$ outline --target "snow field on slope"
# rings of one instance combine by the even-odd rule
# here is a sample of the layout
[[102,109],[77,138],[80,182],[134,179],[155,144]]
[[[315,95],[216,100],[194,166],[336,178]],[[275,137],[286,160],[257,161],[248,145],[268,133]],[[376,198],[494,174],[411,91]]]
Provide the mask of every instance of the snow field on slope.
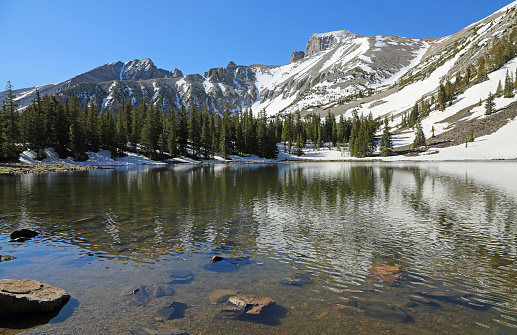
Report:
[[[434,111],[427,117],[422,120],[422,125],[426,138],[432,137],[432,129],[434,126],[435,135],[443,133],[450,124],[442,121],[460,112],[463,109],[478,103],[480,99],[484,101],[488,96],[489,92],[495,93],[500,80],[503,87],[507,71],[515,75],[517,68],[517,57],[507,63],[500,69],[490,74],[488,80],[472,87],[456,98],[451,106],[447,107],[443,112],[439,111]],[[481,106],[477,106],[472,110],[473,114],[464,121],[476,118],[485,118],[485,103],[483,102]],[[496,109],[500,109],[505,107],[517,100],[517,98],[495,98]],[[411,144],[414,139],[414,132],[404,135],[406,138],[399,142],[399,145],[404,145]],[[411,108],[418,99],[416,95],[412,101]],[[400,123],[400,117],[395,120],[396,125]],[[386,105],[384,104],[378,107]]]

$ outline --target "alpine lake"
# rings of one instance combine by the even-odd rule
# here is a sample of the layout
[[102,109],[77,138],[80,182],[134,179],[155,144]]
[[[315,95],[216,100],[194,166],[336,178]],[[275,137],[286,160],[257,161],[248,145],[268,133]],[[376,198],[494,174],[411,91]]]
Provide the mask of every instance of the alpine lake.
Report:
[[[0,279],[35,279],[66,290],[72,296],[69,302],[55,315],[35,318],[8,318],[0,322],[0,334],[252,334],[517,334],[517,162],[511,161],[409,163],[351,162],[141,166],[113,168],[76,172],[0,176],[0,254],[14,256],[14,260],[0,262]],[[228,297],[239,294],[269,297],[276,303],[257,314],[227,313]],[[22,227],[40,231],[40,235],[24,242],[9,242],[9,233]],[[166,317],[158,312],[165,305],[175,309]],[[222,261],[212,262],[214,256],[222,256]]]

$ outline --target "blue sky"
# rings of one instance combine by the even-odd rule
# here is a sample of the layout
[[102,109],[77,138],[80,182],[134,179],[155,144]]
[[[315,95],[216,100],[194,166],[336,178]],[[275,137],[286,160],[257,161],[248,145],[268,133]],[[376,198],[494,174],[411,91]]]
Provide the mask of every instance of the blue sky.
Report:
[[267,0],[256,1],[194,0],[187,1],[157,0],[138,1],[90,0],[86,1],[70,0],[0,0],[0,90],[4,90],[6,82],[10,80],[15,89],[63,81],[106,63],[149,58],[159,67],[169,70],[179,68],[184,74],[203,73],[213,67],[226,66],[230,60],[240,65],[263,64],[277,65],[287,63],[293,51],[303,50],[311,34],[345,29],[360,35],[386,34],[417,38],[439,37],[449,35],[509,4],[511,0],[476,0],[390,1],[382,0],[360,1],[301,0],[297,1]]

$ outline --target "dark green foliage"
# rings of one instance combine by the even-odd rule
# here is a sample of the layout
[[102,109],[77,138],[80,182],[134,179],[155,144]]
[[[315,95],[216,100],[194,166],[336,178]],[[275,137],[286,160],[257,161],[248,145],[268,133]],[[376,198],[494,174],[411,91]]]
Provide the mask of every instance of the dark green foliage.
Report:
[[416,148],[427,145],[426,144],[426,140],[425,135],[422,129],[421,123],[419,121],[416,125],[415,138],[413,145],[414,148]]
[[382,157],[390,156],[392,153],[393,146],[391,138],[391,134],[389,129],[388,120],[389,119],[385,118],[384,123],[384,128],[382,136],[380,142],[380,152]]
[[374,136],[376,132],[378,127],[378,123],[373,118],[371,114],[367,117],[364,117],[362,114],[360,118],[356,112],[353,117],[351,134],[349,142],[350,152],[351,156],[358,157],[363,157],[372,156],[374,151],[376,147],[375,137]]
[[0,160],[15,158],[17,149],[16,146],[20,139],[20,119],[17,110],[17,105],[15,102],[16,97],[13,92],[11,83],[9,81],[6,86],[7,92],[7,97],[3,100],[0,112]]
[[495,111],[495,104],[494,99],[495,101],[495,97],[490,91],[487,99],[485,103],[485,113],[486,115],[490,115],[494,113]]
[[508,71],[506,73],[504,89],[504,97],[507,98],[513,98],[514,96],[513,90],[515,85],[514,82],[513,75],[510,75]]

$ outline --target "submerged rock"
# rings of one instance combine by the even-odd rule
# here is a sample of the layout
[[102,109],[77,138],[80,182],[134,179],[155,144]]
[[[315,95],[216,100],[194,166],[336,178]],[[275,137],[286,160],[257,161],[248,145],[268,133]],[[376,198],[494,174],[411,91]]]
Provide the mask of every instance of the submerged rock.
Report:
[[50,312],[62,307],[70,299],[70,295],[65,290],[34,280],[27,279],[21,280],[4,279],[0,281],[0,315],[5,314],[39,312]]
[[149,286],[133,285],[125,287],[122,291],[119,296],[126,300],[128,304],[135,306],[141,306],[149,304],[152,300],[161,297],[174,295],[174,291],[169,285],[159,284]]
[[194,276],[192,272],[190,270],[182,268],[174,268],[176,269],[171,269],[167,271],[167,275],[172,279],[169,283],[170,284],[186,284],[191,282],[194,280]]
[[399,267],[395,266],[390,266],[382,265],[384,266],[379,266],[369,269],[370,274],[371,274],[379,278],[384,281],[391,282],[393,282],[401,277],[401,275]]
[[156,319],[160,321],[177,319],[185,317],[185,310],[187,309],[187,305],[183,303],[177,302],[168,301],[161,304],[158,308],[155,313]]
[[134,325],[129,328],[130,332],[135,335],[183,335],[188,334],[176,327],[168,328],[166,328],[168,329],[151,326]]
[[29,229],[20,229],[22,230],[17,230],[11,233],[10,235],[11,241],[21,242],[39,235],[39,232],[34,231]]
[[213,304],[223,303],[227,301],[229,297],[234,296],[235,296],[239,293],[235,290],[229,289],[218,289],[210,293],[209,298],[210,303]]
[[377,319],[399,323],[404,323],[409,319],[409,315],[400,308],[386,303],[380,302],[371,302],[363,306],[364,310],[366,314]]
[[295,276],[290,276],[284,280],[280,281],[280,284],[290,286],[295,286],[299,287],[304,286],[308,286],[312,284],[312,283],[308,277],[303,275],[293,275]]

